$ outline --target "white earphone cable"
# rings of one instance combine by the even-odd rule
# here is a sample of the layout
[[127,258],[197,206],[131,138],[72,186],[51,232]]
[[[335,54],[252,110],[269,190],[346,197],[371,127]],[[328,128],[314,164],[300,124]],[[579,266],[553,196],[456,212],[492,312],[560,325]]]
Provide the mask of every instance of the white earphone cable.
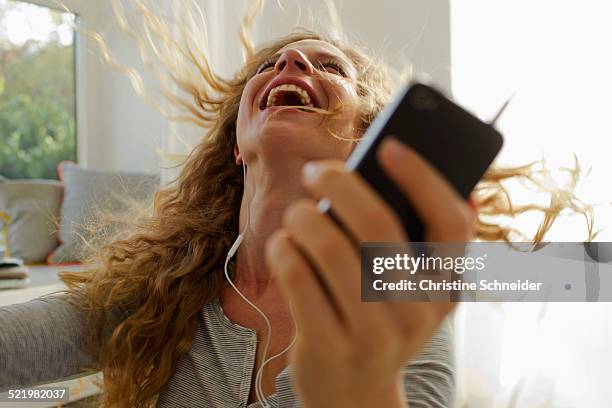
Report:
[[[287,352],[294,344],[297,338],[297,324],[291,303],[290,304],[290,311],[295,327],[295,335],[290,344],[281,352],[267,359],[272,333],[271,323],[263,311],[248,299],[236,286],[230,277],[227,268],[230,260],[236,252],[238,248],[244,240],[244,235],[249,224],[249,220],[250,208],[247,208],[246,219],[245,225],[242,232],[240,232],[237,238],[228,252],[224,266],[224,271],[227,281],[243,300],[259,313],[265,321],[267,329],[267,335],[264,343],[263,362],[256,373],[255,384],[255,391],[257,399],[262,402],[264,408],[271,408],[264,394],[262,386],[263,369],[269,362]],[[244,185],[244,193],[246,196],[246,166],[243,161]]]
[[[284,349],[280,352],[273,356],[265,360],[262,364],[256,376],[256,387],[258,387],[261,395],[264,396],[262,385],[261,385],[263,374],[263,370],[266,365],[273,360],[279,357],[289,351],[293,346],[297,340],[298,328],[293,309],[291,301],[289,304],[291,316],[294,324],[295,330],[294,336],[290,344]],[[264,398],[264,408],[268,408],[267,400]]]
[[[269,320],[265,314],[254,304],[245,296],[239,290],[232,281],[229,275],[227,268],[231,256],[229,256],[230,252],[226,258],[224,269],[226,278],[234,290],[238,293],[241,298],[261,315],[265,322],[267,327],[267,334],[264,347],[264,361],[266,357],[268,352],[271,336],[271,325]],[[257,386],[257,380],[264,365],[266,361],[261,365],[256,376],[256,389],[255,389],[258,400],[263,401],[265,407],[269,407],[266,399],[260,391],[260,390]],[[240,243],[242,240],[240,238]],[[235,249],[237,249],[237,245]]]

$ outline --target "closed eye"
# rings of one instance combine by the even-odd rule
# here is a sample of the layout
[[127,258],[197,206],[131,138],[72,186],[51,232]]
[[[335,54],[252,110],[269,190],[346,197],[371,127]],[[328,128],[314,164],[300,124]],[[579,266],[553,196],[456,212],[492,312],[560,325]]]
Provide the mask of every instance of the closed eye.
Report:
[[344,77],[348,77],[345,69],[339,64],[332,61],[327,61],[329,62],[325,62],[319,63],[319,65],[323,71],[327,72]]
[[256,71],[257,75],[263,72],[268,71],[276,65],[276,60],[271,58],[266,60],[261,64],[259,65]]
[[[329,61],[325,62],[318,62],[319,69],[326,72],[344,77],[348,77],[347,71],[343,68],[340,64],[333,61]],[[274,58],[269,58],[259,65],[255,73],[258,74],[268,71],[273,68],[276,64],[277,60]]]

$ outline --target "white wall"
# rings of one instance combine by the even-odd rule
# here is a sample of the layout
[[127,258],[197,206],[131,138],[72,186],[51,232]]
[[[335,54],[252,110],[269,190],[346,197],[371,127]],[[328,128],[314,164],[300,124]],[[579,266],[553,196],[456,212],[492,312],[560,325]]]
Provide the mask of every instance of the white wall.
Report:
[[[379,0],[375,2],[364,0],[336,0],[336,8],[345,32],[349,39],[365,47],[375,55],[381,55],[399,69],[403,63],[412,63],[417,72],[428,73],[438,85],[450,91],[450,38],[449,1],[415,0],[402,1],[392,0]],[[253,31],[256,45],[286,34],[294,27],[298,26],[320,30],[328,28],[330,23],[325,0],[300,1],[296,0],[283,0],[281,3],[285,10],[281,10],[275,1],[268,1]],[[237,36],[239,24],[251,0],[244,0],[227,2],[211,0],[200,0],[201,4],[221,3],[224,13],[225,31],[228,36],[225,40],[227,50],[229,54],[222,64],[222,68],[229,74],[236,69],[241,61]]]
[[[425,73],[431,76],[434,82],[446,90],[450,90],[450,41],[449,2],[445,0],[376,0],[336,0],[336,10],[348,39],[366,48],[371,55],[380,56],[399,70],[406,63],[412,64],[416,73]],[[281,11],[273,0],[268,2],[255,32],[257,40],[266,41],[284,35],[293,27],[297,25],[319,30],[328,28],[330,24],[328,8],[325,0],[297,1],[286,0],[282,2],[288,13]],[[296,16],[301,9],[301,18]]]
[[[141,100],[135,93],[126,77],[111,70],[100,61],[97,47],[88,40],[80,38],[77,43],[79,48],[78,67],[78,129],[79,161],[88,167],[120,170],[158,172],[161,164],[154,147],[159,146],[168,151],[184,151],[175,135],[179,134],[189,141],[199,140],[203,134],[202,130],[168,123],[160,114]],[[363,0],[337,1],[342,21],[348,35],[378,54],[389,56],[392,63],[399,68],[403,62],[413,62],[417,72],[428,72],[438,84],[446,90],[450,90],[449,0],[381,0],[374,2]],[[213,65],[225,77],[231,76],[240,65],[242,60],[238,38],[239,25],[250,0],[198,0],[207,15]],[[269,0],[253,31],[256,46],[262,42],[287,33],[293,26],[324,27],[328,24],[323,0],[300,1],[294,0],[282,0],[287,14],[279,9],[276,1]],[[136,48],[128,36],[120,31],[112,15],[110,1],[63,0],[66,5],[80,15],[80,22],[84,28],[101,32],[106,38],[111,49],[121,62],[142,69]],[[36,3],[57,7],[54,0],[31,0]],[[312,15],[318,23],[312,24]],[[298,19],[298,8],[302,17]]]
[[[111,70],[101,62],[97,47],[87,41],[84,49],[86,54],[84,61],[86,72],[86,97],[85,101],[86,109],[84,129],[79,141],[85,142],[85,149],[81,150],[79,159],[89,167],[133,171],[159,172],[159,160],[155,152],[155,146],[161,144],[165,123],[160,114],[141,100],[133,90],[126,76]],[[99,31],[105,36],[112,51],[120,62],[143,70],[135,46],[128,36],[120,31],[112,15],[109,1],[88,1],[82,15],[81,23],[88,29]]]

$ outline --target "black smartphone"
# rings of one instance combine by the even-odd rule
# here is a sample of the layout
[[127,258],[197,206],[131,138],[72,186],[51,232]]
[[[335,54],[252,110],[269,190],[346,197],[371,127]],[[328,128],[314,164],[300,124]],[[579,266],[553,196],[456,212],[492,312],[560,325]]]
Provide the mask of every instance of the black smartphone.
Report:
[[[424,242],[424,229],[422,223],[405,196],[380,167],[375,153],[380,142],[387,136],[392,135],[415,150],[444,175],[462,197],[467,199],[473,189],[480,180],[502,147],[503,137],[493,126],[482,121],[453,102],[433,87],[420,83],[411,83],[401,90],[393,101],[383,109],[367,129],[362,139],[347,161],[346,166],[349,170],[358,172],[386,200],[399,216],[411,241],[416,242]],[[320,209],[326,206],[323,202]]]

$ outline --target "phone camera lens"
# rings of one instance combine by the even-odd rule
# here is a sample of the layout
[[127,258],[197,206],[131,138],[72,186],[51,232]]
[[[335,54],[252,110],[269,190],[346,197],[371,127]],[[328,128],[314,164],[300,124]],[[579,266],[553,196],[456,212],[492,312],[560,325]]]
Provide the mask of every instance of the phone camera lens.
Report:
[[410,102],[414,109],[421,111],[433,111],[437,109],[438,105],[434,95],[428,90],[421,87],[419,87],[412,90],[410,97]]

